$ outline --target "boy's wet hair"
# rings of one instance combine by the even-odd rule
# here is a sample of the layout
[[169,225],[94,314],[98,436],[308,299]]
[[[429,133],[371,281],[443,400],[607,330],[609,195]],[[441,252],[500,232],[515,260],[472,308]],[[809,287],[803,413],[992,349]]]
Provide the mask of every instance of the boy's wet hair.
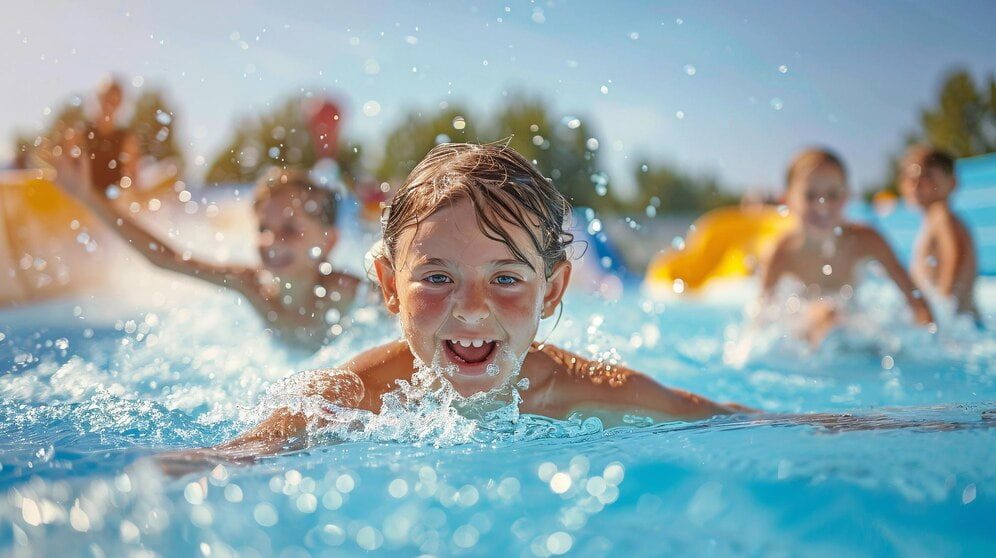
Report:
[[817,168],[826,164],[832,165],[838,168],[846,181],[847,177],[847,170],[841,157],[833,151],[827,148],[821,147],[816,147],[803,150],[794,157],[787,170],[785,182],[785,188],[788,189],[796,178],[801,175],[810,173]]
[[929,145],[919,144],[908,148],[903,159],[904,166],[914,163],[919,164],[923,169],[932,168],[937,168],[950,175],[954,175],[955,165],[955,159],[950,154],[943,150]]
[[450,143],[435,146],[411,172],[382,214],[383,240],[379,255],[393,262],[401,232],[411,226],[415,226],[447,204],[466,199],[472,201],[480,229],[488,238],[506,244],[517,259],[533,267],[521,248],[513,242],[506,226],[516,226],[528,234],[534,248],[544,260],[546,276],[551,274],[555,264],[567,259],[567,249],[574,237],[564,229],[571,212],[569,201],[518,152],[504,144],[484,144]]
[[302,193],[300,203],[306,214],[311,216],[324,225],[330,227],[336,226],[338,205],[336,194],[329,189],[318,185],[311,179],[308,172],[300,169],[289,169],[273,167],[261,176],[257,181],[254,193],[254,209],[258,209],[261,205],[275,194],[286,190],[295,191]]

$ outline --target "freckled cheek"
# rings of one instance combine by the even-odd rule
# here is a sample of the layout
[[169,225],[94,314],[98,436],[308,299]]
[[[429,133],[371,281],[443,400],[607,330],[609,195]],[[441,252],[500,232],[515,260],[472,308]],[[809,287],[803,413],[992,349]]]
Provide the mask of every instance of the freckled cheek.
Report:
[[448,310],[448,297],[446,292],[442,290],[435,291],[418,287],[409,289],[401,298],[403,311],[406,316],[407,321],[413,325],[434,332],[445,321]]
[[535,320],[539,301],[538,293],[532,292],[515,292],[511,291],[497,293],[493,298],[496,309],[505,321],[525,322]]

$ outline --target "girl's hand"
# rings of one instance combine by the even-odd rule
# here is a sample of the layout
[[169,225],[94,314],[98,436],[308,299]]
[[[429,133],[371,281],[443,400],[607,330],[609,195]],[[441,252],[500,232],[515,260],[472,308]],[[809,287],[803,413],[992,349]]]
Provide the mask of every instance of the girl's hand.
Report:
[[67,142],[57,145],[46,139],[40,146],[36,148],[35,153],[42,161],[52,166],[56,172],[55,182],[68,194],[78,199],[84,200],[92,196],[94,192],[90,169],[90,158],[84,149],[77,145]]

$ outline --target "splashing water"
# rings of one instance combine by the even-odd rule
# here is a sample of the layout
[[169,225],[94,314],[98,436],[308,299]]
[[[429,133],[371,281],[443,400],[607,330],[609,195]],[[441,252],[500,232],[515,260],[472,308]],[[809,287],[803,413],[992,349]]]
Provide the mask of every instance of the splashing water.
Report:
[[[361,553],[548,556],[700,553],[704,539],[713,555],[838,553],[860,539],[868,554],[990,555],[995,549],[988,527],[996,516],[993,411],[996,394],[996,340],[990,330],[964,332],[943,321],[936,335],[894,325],[903,300],[872,282],[853,293],[883,326],[872,350],[850,352],[831,344],[809,356],[758,350],[736,367],[726,361],[726,332],[742,325],[741,307],[757,293],[741,285],[705,300],[650,300],[628,287],[615,302],[572,292],[548,342],[584,354],[610,354],[667,385],[777,413],[842,412],[850,415],[837,431],[800,423],[791,417],[733,417],[688,423],[656,424],[632,413],[615,429],[582,412],[560,421],[518,413],[517,401],[529,384],[514,375],[492,394],[463,399],[437,366],[420,367],[385,399],[379,415],[331,406],[302,390],[318,372],[298,374],[299,369],[334,369],[360,351],[399,337],[398,325],[379,314],[361,320],[316,354],[295,353],[268,337],[265,322],[237,297],[185,280],[136,270],[129,278],[142,286],[141,296],[116,296],[2,311],[0,329],[0,554],[11,555],[317,556]],[[221,466],[180,479],[164,478],[145,457],[163,450],[214,445],[243,432],[280,405],[296,407],[313,419],[307,448],[243,467]],[[996,289],[985,279],[978,297],[990,322]],[[910,428],[843,431],[898,422]]]

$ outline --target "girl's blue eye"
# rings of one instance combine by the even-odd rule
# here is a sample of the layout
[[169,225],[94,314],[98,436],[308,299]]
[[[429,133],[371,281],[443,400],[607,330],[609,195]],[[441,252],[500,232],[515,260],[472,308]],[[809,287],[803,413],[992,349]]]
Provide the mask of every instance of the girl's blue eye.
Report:
[[507,275],[501,275],[496,277],[494,281],[500,285],[513,285],[519,282],[519,279],[515,277]]
[[444,284],[450,282],[449,277],[443,274],[434,274],[427,276],[423,280],[431,284]]

